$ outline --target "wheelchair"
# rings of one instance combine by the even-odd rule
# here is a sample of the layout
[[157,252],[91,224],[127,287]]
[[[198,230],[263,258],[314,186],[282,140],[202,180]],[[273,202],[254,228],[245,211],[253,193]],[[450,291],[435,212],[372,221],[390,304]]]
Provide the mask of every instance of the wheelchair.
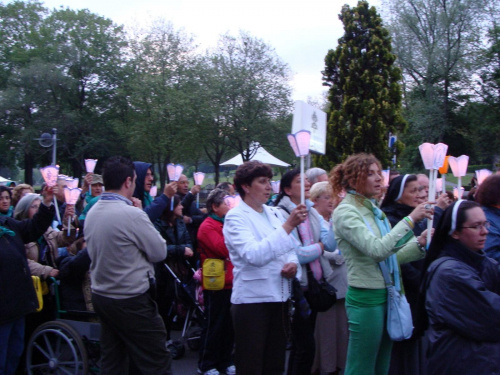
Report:
[[56,319],[44,323],[37,327],[31,336],[26,348],[26,370],[29,375],[43,375],[47,374],[62,375],[78,375],[99,374],[100,346],[99,342],[101,327],[97,320],[97,316],[94,312],[82,311],[71,311],[61,309],[57,280],[51,278],[50,293],[54,294],[56,306]]

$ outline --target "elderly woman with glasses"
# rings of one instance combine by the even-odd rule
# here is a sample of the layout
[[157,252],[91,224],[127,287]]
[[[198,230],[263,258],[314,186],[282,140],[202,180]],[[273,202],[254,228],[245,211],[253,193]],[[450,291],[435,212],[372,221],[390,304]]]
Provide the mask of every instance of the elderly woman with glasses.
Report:
[[418,325],[420,331],[427,329],[426,338],[428,343],[427,358],[427,375],[481,374],[499,374],[500,364],[500,268],[497,262],[487,257],[483,251],[487,237],[489,224],[481,207],[475,202],[459,200],[445,211],[438,225],[426,257],[427,270],[421,286],[421,319]]

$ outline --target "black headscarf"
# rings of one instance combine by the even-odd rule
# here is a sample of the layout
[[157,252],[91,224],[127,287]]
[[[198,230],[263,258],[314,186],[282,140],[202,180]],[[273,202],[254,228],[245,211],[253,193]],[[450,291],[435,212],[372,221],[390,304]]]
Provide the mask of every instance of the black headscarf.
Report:
[[417,177],[414,175],[409,174],[407,175],[401,175],[393,179],[390,183],[387,192],[381,205],[381,209],[382,207],[390,205],[395,202],[399,195],[404,178],[406,176],[405,186],[409,182],[416,181]]

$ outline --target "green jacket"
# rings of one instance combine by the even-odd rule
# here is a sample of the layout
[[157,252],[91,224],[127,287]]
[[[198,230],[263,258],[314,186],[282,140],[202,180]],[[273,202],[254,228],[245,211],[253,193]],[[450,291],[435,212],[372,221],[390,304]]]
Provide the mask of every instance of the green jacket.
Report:
[[[381,237],[372,209],[373,204],[370,200],[359,195],[348,194],[334,212],[333,220],[335,229],[335,235],[339,248],[346,259],[349,286],[370,289],[384,289],[385,285],[378,263],[396,252],[399,264],[417,260],[425,257],[425,252],[421,251],[409,226],[402,219],[386,236]],[[400,246],[396,244],[402,240],[404,244]],[[368,223],[375,234],[368,228],[366,223]]]

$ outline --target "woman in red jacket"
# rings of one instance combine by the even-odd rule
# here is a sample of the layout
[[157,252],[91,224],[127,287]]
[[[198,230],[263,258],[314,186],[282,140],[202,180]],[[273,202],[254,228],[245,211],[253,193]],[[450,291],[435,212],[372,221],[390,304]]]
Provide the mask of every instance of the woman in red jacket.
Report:
[[233,266],[229,258],[229,253],[224,241],[223,230],[224,218],[229,209],[224,200],[227,194],[225,190],[216,188],[208,196],[206,204],[208,216],[202,223],[198,231],[197,237],[202,266],[206,259],[220,259],[224,261],[225,277],[225,284],[222,290],[203,290],[203,294],[205,306],[206,326],[202,335],[202,344],[198,366],[200,374],[217,375],[221,372],[232,375],[236,373],[232,355],[234,340],[233,326],[230,312],[233,275]]

